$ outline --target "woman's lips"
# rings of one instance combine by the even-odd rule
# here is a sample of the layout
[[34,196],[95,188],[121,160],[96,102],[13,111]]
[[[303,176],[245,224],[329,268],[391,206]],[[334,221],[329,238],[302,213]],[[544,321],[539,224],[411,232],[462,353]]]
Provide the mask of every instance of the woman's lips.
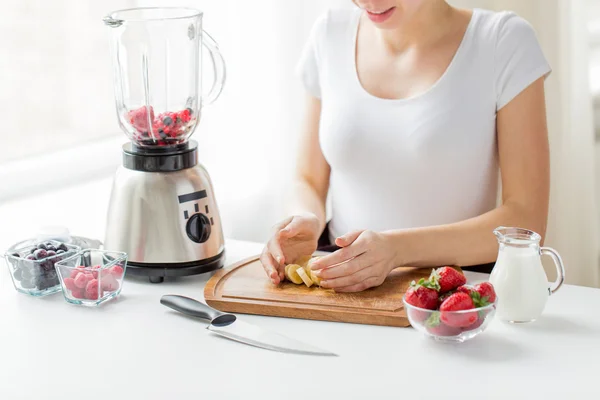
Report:
[[376,12],[372,12],[368,10],[365,10],[368,16],[373,22],[378,23],[382,23],[386,21],[393,13],[394,12],[396,7],[393,7],[381,13]]

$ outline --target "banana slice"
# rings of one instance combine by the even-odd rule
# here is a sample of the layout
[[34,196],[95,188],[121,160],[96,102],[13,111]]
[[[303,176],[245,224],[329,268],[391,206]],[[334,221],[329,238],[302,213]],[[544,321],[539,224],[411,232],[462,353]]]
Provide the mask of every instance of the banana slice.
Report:
[[301,268],[299,265],[295,264],[287,264],[284,271],[285,276],[287,279],[295,284],[301,284],[304,282],[303,281],[296,271],[297,269]]
[[321,279],[315,275],[315,272],[317,271],[314,271],[310,268],[312,263],[312,262],[316,261],[316,260],[321,257],[316,257],[309,260],[306,266],[306,270],[309,276],[313,282],[314,283],[319,286],[320,286]]
[[313,283],[313,282],[302,267],[298,267],[296,270],[297,273],[305,284],[306,284],[307,287],[311,287]]

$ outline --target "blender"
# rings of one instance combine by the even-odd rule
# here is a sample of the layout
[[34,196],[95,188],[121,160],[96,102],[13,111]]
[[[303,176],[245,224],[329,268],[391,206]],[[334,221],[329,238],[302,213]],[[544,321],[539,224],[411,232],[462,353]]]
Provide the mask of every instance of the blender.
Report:
[[[220,96],[225,80],[225,65],[216,43],[202,28],[203,13],[196,9],[177,7],[148,7],[119,10],[109,14],[102,20],[110,29],[114,87],[118,124],[130,140],[122,148],[123,159],[114,176],[107,215],[104,248],[128,253],[127,274],[148,277],[151,283],[162,283],[165,278],[200,274],[222,268],[224,260],[224,240],[219,212],[209,173],[198,161],[198,142],[189,139],[200,121],[203,105],[212,103]],[[215,79],[205,96],[202,89],[203,47],[207,48]]]

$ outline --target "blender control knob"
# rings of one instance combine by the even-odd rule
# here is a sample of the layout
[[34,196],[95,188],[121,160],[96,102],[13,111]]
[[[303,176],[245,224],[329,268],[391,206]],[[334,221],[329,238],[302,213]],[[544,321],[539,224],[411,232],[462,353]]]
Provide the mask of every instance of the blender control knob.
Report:
[[197,243],[204,243],[209,239],[211,231],[211,224],[209,219],[206,215],[202,214],[193,214],[189,219],[186,226],[186,231],[189,238],[193,241]]

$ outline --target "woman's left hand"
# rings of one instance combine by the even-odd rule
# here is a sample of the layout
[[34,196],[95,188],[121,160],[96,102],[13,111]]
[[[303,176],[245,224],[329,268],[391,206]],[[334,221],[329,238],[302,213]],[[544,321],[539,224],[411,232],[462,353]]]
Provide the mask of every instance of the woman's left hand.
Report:
[[365,230],[352,232],[336,239],[335,243],[340,249],[313,262],[311,267],[321,280],[320,285],[325,288],[330,288],[338,292],[356,292],[381,285],[395,265],[396,251],[392,238],[386,234]]

